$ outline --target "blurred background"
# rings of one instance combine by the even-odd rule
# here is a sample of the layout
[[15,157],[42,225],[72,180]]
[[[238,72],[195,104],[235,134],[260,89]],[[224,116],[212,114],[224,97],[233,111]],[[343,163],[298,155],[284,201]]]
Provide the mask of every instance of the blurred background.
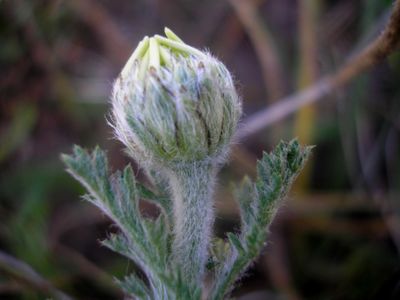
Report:
[[[391,0],[121,0],[1,0],[0,5],[0,252],[0,299],[47,299],[50,287],[45,284],[36,284],[32,278],[39,274],[55,287],[77,299],[122,299],[123,295],[113,283],[113,276],[120,277],[130,272],[132,267],[126,260],[100,246],[99,241],[116,228],[94,208],[79,198],[85,192],[64,170],[59,153],[69,153],[75,143],[90,149],[97,144],[107,150],[113,170],[133,161],[127,157],[106,121],[110,106],[108,102],[113,81],[142,36],[161,32],[167,25],[189,44],[208,49],[224,62],[233,73],[244,102],[245,120],[261,109],[275,105],[283,97],[299,91],[338,69],[350,57],[364,48],[383,29],[392,8]],[[400,133],[400,52],[398,51],[381,63],[315,104],[298,110],[293,114],[238,142],[234,147],[229,164],[222,170],[217,199],[218,217],[214,230],[220,235],[238,226],[237,211],[229,189],[229,182],[238,181],[246,174],[255,176],[255,161],[278,142],[296,137],[304,144],[316,145],[312,157],[273,224],[266,249],[235,290],[233,295],[242,299],[400,299]],[[38,272],[35,276],[13,267],[14,259]]]

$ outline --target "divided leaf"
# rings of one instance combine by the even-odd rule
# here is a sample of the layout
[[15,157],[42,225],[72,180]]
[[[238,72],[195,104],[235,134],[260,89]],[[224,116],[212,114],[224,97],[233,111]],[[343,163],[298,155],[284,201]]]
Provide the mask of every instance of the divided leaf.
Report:
[[241,217],[241,233],[238,235],[231,233],[228,234],[228,240],[231,246],[226,258],[224,262],[217,268],[215,276],[215,282],[212,288],[211,299],[223,299],[231,290],[235,282],[238,278],[258,256],[265,244],[268,227],[272,221],[279,206],[285,198],[290,188],[292,183],[305,163],[311,151],[311,147],[302,148],[296,139],[288,143],[281,142],[272,153],[263,153],[262,159],[258,161],[257,170],[257,179],[254,184],[249,178],[245,177],[240,187],[235,190],[236,198],[239,205]]
[[187,282],[185,274],[183,274],[182,269],[177,268],[165,273],[162,277],[163,282],[165,283],[168,288],[168,299],[180,299],[201,300],[201,287],[192,285]]
[[[111,235],[109,239],[102,242],[107,247],[135,262],[142,270],[147,277],[151,284],[151,292],[145,284],[140,282],[134,283],[135,275],[128,277],[125,281],[121,281],[123,286],[141,299],[148,299],[156,297],[165,288],[160,281],[160,275],[167,266],[170,250],[169,242],[170,238],[170,231],[165,221],[165,217],[162,213],[157,220],[146,219],[142,217],[139,208],[139,198],[147,198],[157,201],[157,196],[143,186],[136,182],[131,166],[127,166],[122,172],[118,171],[108,177],[108,163],[105,153],[97,146],[91,154],[78,146],[74,146],[73,155],[62,155],[63,160],[67,167],[67,171],[83,185],[88,192],[83,198],[96,206],[119,226],[122,234]],[[167,201],[163,198],[159,203]]]
[[[61,156],[67,166],[67,170],[87,189],[88,193],[84,198],[99,208],[118,225],[122,233],[110,235],[109,239],[102,242],[105,246],[135,262],[147,278],[143,279],[134,273],[117,282],[125,292],[140,299],[202,299],[201,287],[188,283],[182,271],[171,258],[171,248],[173,216],[171,201],[166,195],[167,191],[162,179],[155,180],[157,188],[165,189],[155,193],[136,181],[132,168],[128,166],[122,171],[117,171],[109,177],[108,163],[105,153],[97,146],[91,154],[75,145],[72,156],[65,155]],[[281,142],[272,153],[264,153],[257,166],[257,180],[253,182],[246,176],[235,192],[241,215],[241,233],[227,233],[227,241],[215,238],[210,246],[209,270],[214,270],[214,281],[207,299],[224,299],[231,290],[238,278],[258,256],[265,244],[268,227],[272,221],[279,206],[285,198],[291,185],[309,156],[312,147],[301,148],[298,142],[295,140],[288,143]],[[155,220],[142,217],[139,208],[139,199],[143,199],[153,202],[161,208],[162,212]]]
[[153,299],[153,297],[151,297],[151,293],[148,288],[144,281],[134,274],[131,274],[127,276],[122,280],[116,280],[116,281],[126,294],[134,296],[139,299],[148,300]]

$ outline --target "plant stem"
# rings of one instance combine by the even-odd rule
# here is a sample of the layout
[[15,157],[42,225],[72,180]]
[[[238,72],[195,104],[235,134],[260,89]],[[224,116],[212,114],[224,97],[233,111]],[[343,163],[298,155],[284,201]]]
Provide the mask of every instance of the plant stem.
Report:
[[208,257],[208,248],[214,217],[212,196],[215,179],[215,169],[211,163],[200,161],[181,164],[171,172],[170,177],[174,210],[174,237],[173,246],[174,259],[181,267],[185,277],[188,277],[193,283],[200,283],[204,272],[206,261]]

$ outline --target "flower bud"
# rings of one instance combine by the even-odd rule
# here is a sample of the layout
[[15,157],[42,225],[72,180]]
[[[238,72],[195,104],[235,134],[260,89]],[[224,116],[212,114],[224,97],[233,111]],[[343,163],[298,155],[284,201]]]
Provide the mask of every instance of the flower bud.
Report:
[[125,144],[131,155],[141,163],[150,162],[159,162],[166,164],[207,160],[220,161],[224,158],[241,114],[241,102],[236,92],[230,73],[222,63],[208,53],[200,51],[187,45],[170,30],[165,29],[166,37],[158,36],[144,38],[133,53],[114,84],[112,99],[113,123],[117,137]]

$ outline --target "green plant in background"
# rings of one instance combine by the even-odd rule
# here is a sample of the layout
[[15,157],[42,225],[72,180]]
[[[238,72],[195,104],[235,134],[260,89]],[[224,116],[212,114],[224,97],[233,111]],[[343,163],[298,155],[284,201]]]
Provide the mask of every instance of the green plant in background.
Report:
[[[268,227],[278,207],[310,153],[310,148],[301,148],[297,141],[287,143],[281,142],[271,154],[265,153],[258,163],[258,176],[255,182],[246,177],[235,192],[241,215],[241,233],[228,233],[226,240],[213,237],[212,228],[214,222],[213,195],[217,172],[226,158],[241,112],[241,104],[229,72],[223,64],[209,54],[189,46],[167,28],[165,36],[145,37],[139,44],[114,84],[112,100],[112,124],[118,137],[125,145],[129,153],[145,171],[152,183],[152,187],[148,188],[136,181],[130,166],[109,176],[107,159],[104,152],[97,147],[91,154],[76,145],[73,155],[62,155],[69,172],[86,187],[89,193],[84,197],[99,208],[118,225],[121,233],[112,235],[103,244],[135,262],[145,276],[134,273],[119,282],[126,294],[142,299],[222,299],[230,293],[236,280],[259,254],[264,246]],[[154,219],[141,215],[139,208],[139,199],[149,200],[159,206],[161,213]],[[213,283],[205,285],[205,276],[211,276]]]

